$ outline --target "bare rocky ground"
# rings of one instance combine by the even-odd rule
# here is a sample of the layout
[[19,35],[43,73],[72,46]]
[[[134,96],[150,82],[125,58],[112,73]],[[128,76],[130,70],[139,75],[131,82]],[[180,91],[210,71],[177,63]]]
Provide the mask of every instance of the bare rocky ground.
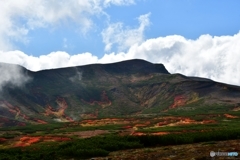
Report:
[[240,154],[240,140],[231,140],[227,141],[221,141],[207,142],[191,144],[181,145],[166,146],[153,148],[133,149],[114,152],[110,152],[109,156],[105,157],[92,158],[92,160],[146,160],[226,160],[224,159],[231,160],[236,160],[236,159],[240,160],[240,155],[236,157],[220,157],[214,156],[216,157],[210,157],[210,153],[211,151],[218,152],[238,152],[238,154]]

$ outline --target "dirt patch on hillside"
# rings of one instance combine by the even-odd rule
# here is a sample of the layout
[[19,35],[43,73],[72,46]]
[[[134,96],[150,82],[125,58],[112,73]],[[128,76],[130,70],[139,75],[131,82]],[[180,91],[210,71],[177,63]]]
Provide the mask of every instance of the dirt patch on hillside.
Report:
[[56,109],[53,108],[48,104],[44,114],[46,116],[53,115],[57,117],[62,121],[60,122],[73,122],[73,119],[72,118],[65,115],[65,111],[68,107],[68,105],[65,99],[61,97],[58,97],[56,100],[57,105],[58,103],[58,108]]
[[148,133],[138,132],[134,132],[130,135],[138,136],[149,135],[165,135],[170,133],[168,132],[160,132]]
[[225,114],[223,115],[227,118],[240,118],[237,116],[233,116],[229,114]]

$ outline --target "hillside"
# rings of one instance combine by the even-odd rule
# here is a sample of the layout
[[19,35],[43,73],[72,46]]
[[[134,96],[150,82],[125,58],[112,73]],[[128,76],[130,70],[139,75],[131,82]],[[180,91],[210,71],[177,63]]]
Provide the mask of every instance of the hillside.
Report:
[[[0,93],[0,127],[31,124],[47,123],[56,121],[67,122],[95,118],[117,117],[136,116],[183,114],[196,114],[214,113],[232,111],[238,111],[240,108],[240,87],[216,82],[208,79],[193,77],[189,77],[179,74],[170,74],[163,64],[155,64],[142,60],[136,60],[138,59],[109,64],[96,64],[65,68],[46,70],[35,72],[30,71],[20,66],[7,64],[0,65],[5,71],[14,66],[17,71],[21,71],[22,75],[19,79],[27,78],[22,85],[18,84],[15,79],[14,83],[5,82]],[[14,74],[13,70],[9,70],[11,74]]]

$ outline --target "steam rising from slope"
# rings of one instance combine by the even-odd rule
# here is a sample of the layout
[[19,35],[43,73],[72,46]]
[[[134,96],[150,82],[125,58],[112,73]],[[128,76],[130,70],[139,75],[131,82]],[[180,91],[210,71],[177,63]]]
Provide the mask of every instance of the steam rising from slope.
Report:
[[1,92],[4,86],[9,85],[12,87],[21,87],[27,82],[31,79],[28,75],[24,73],[23,68],[17,65],[9,65],[11,64],[0,63],[0,75],[1,73],[0,80],[0,92]]
[[82,72],[79,72],[76,68],[76,75],[73,76],[68,79],[73,82],[81,81],[82,77]]

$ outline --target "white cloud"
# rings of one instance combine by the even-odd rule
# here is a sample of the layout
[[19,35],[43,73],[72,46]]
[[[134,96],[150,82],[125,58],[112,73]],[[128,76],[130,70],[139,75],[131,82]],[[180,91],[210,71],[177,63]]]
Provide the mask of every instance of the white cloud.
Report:
[[116,45],[119,51],[122,51],[128,49],[128,48],[136,43],[141,43],[144,39],[144,31],[147,26],[149,26],[150,22],[149,19],[150,13],[144,15],[141,15],[139,18],[138,16],[139,26],[138,28],[128,28],[130,27],[124,28],[123,23],[120,22],[111,24],[105,29],[103,30],[101,34],[102,34],[103,41],[105,44],[105,51],[109,52],[110,51],[111,51],[113,45]]
[[194,40],[187,39],[181,36],[174,35],[165,37],[161,37],[154,39],[150,39],[137,46],[131,47],[127,54],[133,57],[143,58],[152,62],[163,63],[166,67],[171,73],[181,73],[190,76],[198,76],[203,77],[210,78],[214,80],[232,84],[236,84],[240,85],[240,46],[240,31],[238,34],[231,36],[227,36],[213,37],[209,35],[201,35],[198,39]]
[[164,37],[160,37],[153,39],[149,39],[141,43],[132,45],[127,52],[122,52],[105,54],[101,59],[89,53],[84,53],[73,55],[60,51],[51,53],[47,55],[43,55],[38,57],[30,56],[20,51],[0,52],[0,61],[3,62],[19,64],[31,70],[37,71],[38,70],[80,65],[96,63],[107,63],[136,58],[144,59],[154,63],[163,63],[169,72],[174,73],[181,73],[190,76],[197,76],[209,78],[214,80],[231,84],[240,85],[240,44],[240,32],[232,36],[218,36],[213,37],[209,35],[203,35],[195,40],[187,39],[179,35],[175,35]]
[[66,25],[70,23],[68,22],[73,22],[79,26],[79,30],[83,33],[88,32],[93,26],[92,16],[106,15],[108,19],[108,14],[104,12],[104,9],[110,5],[129,5],[135,2],[132,0],[128,1],[124,0],[63,0],[22,0],[18,1],[14,0],[2,0],[0,3],[0,49],[5,51],[7,50],[11,50],[14,48],[13,43],[15,41],[20,41],[26,44],[29,40],[27,36],[30,30],[33,30],[38,28],[47,27],[53,29],[61,25]]
[[130,5],[135,4],[135,1],[133,0],[104,0],[104,4],[105,6],[109,6],[110,4],[119,5],[119,6],[122,5]]
[[16,65],[10,65],[2,63],[1,65],[0,63],[0,74],[1,72],[0,81],[0,94],[2,94],[2,90],[5,85],[10,85],[12,87],[21,87],[27,82],[31,79],[31,78],[26,75],[23,71],[21,67]]
[[75,55],[72,55],[72,56],[67,53],[62,51],[52,52],[50,54],[46,55],[42,55],[38,57],[30,56],[20,51],[11,51],[3,52],[4,51],[0,52],[0,62],[11,63],[18,64],[23,66],[30,70],[35,71],[46,69],[50,69],[62,67],[74,66],[94,63],[97,62],[98,58],[90,53],[83,53]]

